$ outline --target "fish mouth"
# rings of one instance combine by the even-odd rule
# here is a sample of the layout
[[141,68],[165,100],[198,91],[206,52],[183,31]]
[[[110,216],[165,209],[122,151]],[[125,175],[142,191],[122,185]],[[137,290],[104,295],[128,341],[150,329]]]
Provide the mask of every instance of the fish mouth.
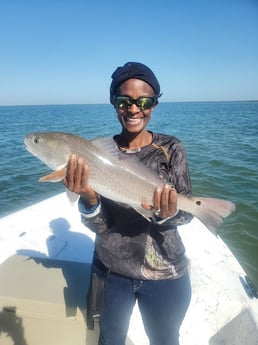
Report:
[[24,139],[24,144],[27,151],[34,156],[38,157],[37,156],[33,150],[30,144],[30,137],[26,135]]
[[32,150],[31,149],[27,143],[26,141],[26,137],[24,140],[24,144],[26,149],[29,153],[33,154]]
[[26,150],[30,153],[33,154],[32,150],[27,146],[25,145]]

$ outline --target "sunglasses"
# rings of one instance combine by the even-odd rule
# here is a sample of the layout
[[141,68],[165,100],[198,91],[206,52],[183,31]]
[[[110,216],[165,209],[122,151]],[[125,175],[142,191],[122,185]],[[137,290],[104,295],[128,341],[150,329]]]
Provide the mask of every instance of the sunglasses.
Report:
[[157,98],[155,97],[140,97],[136,99],[132,99],[131,97],[127,96],[114,96],[114,102],[116,106],[120,109],[128,109],[134,104],[142,110],[144,110],[152,108],[157,102]]

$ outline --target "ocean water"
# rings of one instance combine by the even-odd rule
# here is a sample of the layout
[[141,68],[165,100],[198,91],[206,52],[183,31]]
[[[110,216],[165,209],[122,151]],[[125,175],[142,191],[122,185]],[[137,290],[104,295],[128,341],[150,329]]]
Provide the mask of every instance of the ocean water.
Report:
[[[228,245],[258,288],[258,160],[258,102],[195,102],[193,103],[160,103],[154,112],[148,128],[153,131],[175,135],[183,142],[187,152],[192,181],[194,195],[203,196],[210,196],[229,199],[236,203],[237,209],[223,224],[219,230],[219,234]],[[106,135],[111,135],[120,131],[120,126],[116,118],[115,112],[111,106],[107,105],[68,105],[0,107],[0,150],[1,154],[0,171],[0,217],[4,216],[65,190],[62,183],[51,184],[38,182],[38,178],[48,172],[48,168],[26,151],[23,142],[24,134],[34,131],[65,131],[78,134],[88,138]]]

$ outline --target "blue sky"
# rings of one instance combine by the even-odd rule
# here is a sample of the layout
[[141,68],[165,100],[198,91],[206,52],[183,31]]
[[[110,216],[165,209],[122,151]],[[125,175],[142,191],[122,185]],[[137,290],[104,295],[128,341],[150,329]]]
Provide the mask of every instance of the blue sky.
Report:
[[43,104],[107,103],[111,75],[114,69],[128,61],[137,61],[145,63],[153,69],[160,82],[163,95],[160,101],[258,100],[258,0],[141,0],[101,0],[0,0],[0,105]]

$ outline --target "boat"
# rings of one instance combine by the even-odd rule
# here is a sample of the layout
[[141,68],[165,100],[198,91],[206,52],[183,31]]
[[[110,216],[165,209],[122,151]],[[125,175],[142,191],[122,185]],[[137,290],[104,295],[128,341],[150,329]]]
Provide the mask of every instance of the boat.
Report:
[[[71,205],[66,197],[66,193],[62,193],[6,216],[0,219],[0,345],[7,345],[66,345],[70,344],[83,345],[97,345],[98,333],[98,323],[96,320],[94,330],[87,330],[85,302],[94,247],[94,234],[81,223],[77,205]],[[258,296],[255,288],[237,260],[221,238],[217,238],[195,217],[190,223],[179,227],[179,232],[186,248],[186,253],[189,259],[189,268],[192,284],[192,298],[190,306],[180,330],[180,345],[258,345]],[[126,342],[127,345],[145,345],[149,343],[145,333],[137,304],[133,312]]]

